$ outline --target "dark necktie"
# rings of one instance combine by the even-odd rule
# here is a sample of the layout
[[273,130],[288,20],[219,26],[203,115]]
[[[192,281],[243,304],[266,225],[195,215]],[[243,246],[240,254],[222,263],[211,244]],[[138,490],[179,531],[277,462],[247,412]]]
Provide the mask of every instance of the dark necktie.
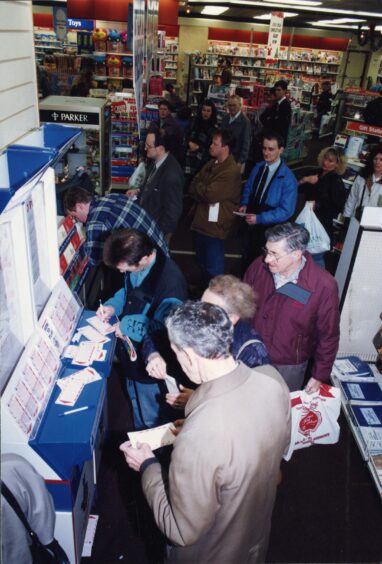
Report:
[[253,193],[251,205],[251,209],[253,209],[253,213],[256,213],[257,208],[260,206],[263,192],[268,176],[269,173],[269,169],[268,165],[265,165],[261,177],[257,186],[258,187],[253,187],[254,192]]

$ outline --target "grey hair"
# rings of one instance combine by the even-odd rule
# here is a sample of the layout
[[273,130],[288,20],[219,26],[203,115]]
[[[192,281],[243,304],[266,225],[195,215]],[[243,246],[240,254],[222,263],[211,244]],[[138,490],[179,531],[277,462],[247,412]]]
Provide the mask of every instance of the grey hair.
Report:
[[190,348],[201,357],[209,359],[216,359],[230,356],[230,350],[233,339],[233,326],[226,312],[218,306],[203,302],[198,302],[186,301],[170,312],[165,321],[171,343],[180,349]]
[[288,222],[287,223],[279,224],[267,229],[265,232],[266,241],[277,242],[285,239],[286,250],[290,252],[297,251],[295,250],[305,251],[310,239],[309,233],[306,228],[299,224]]

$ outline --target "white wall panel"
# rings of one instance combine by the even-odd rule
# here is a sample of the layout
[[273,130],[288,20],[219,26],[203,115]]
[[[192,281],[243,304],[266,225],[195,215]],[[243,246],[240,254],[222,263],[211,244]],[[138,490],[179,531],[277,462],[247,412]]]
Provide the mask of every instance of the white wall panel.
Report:
[[8,117],[7,119],[0,123],[0,149],[19,139],[28,131],[36,127],[36,110],[34,106],[23,110],[17,115],[17,119],[13,116]]
[[6,61],[0,64],[0,77],[7,77],[7,85],[5,88],[4,82],[0,80],[0,92],[17,87],[21,83],[33,83],[35,79],[35,69],[30,59],[22,59],[14,61]]
[[30,23],[30,19],[31,1],[23,0],[2,0],[0,3],[0,30],[31,30]]
[[1,0],[0,5],[0,74],[1,78],[0,89],[0,151],[23,135],[31,129],[39,126],[38,109],[38,98],[36,82],[35,57],[33,39],[32,2],[24,0]]

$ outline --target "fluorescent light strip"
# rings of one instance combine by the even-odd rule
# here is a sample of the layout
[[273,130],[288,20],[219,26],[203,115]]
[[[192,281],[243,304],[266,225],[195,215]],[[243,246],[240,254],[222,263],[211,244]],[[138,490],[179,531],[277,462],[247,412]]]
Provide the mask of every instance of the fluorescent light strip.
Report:
[[[356,16],[365,17],[370,17],[381,18],[381,12],[374,12],[354,11],[338,9],[329,8],[311,7],[307,7],[302,5],[297,8],[301,11],[308,11],[313,12],[328,13],[341,14],[348,15],[352,17]],[[227,4],[246,6],[254,6],[266,8],[269,7],[276,7],[280,8],[280,4],[277,2],[273,2],[265,1],[263,2],[247,0],[229,0]],[[206,4],[211,4],[221,2],[221,0],[207,0]],[[195,2],[200,3],[200,0],[189,0],[189,5]]]
[[278,0],[279,5],[280,4],[284,4],[296,6],[317,6],[322,5],[322,1],[302,0]]
[[216,6],[205,6],[201,12],[202,13],[200,14],[217,16],[229,10],[229,8],[228,7]]
[[[264,20],[270,20],[271,18],[271,13],[267,14],[265,14],[258,16],[253,16],[253,19]],[[299,16],[298,15],[298,13],[286,12],[282,12],[284,18],[293,17]]]

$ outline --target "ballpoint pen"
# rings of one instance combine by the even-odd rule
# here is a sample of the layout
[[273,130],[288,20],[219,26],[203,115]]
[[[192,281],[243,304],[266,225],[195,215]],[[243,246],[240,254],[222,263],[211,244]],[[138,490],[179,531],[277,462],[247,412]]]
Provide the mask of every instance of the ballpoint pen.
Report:
[[65,411],[59,414],[59,416],[64,416],[73,414],[81,412],[89,409],[95,406],[84,406],[82,407],[76,408],[71,410]]
[[103,306],[102,301],[103,300],[99,299],[100,309],[102,317],[104,318],[105,314],[105,312]]

